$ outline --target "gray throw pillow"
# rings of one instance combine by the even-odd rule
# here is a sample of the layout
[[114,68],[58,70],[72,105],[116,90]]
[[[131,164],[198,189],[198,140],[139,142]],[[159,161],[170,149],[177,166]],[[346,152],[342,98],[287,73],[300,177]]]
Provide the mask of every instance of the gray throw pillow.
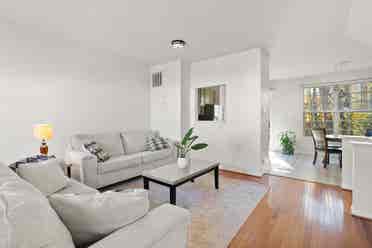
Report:
[[161,137],[148,137],[146,143],[146,150],[149,151],[154,151],[166,149],[170,148],[170,147],[168,143],[165,138]]
[[[148,191],[139,189],[132,192],[116,192],[108,191],[103,193],[89,194],[55,194],[49,197],[50,203],[63,222],[70,231],[76,247],[86,247],[95,242],[103,238],[114,231],[133,222],[147,214],[149,208]],[[118,244],[117,247],[125,247],[125,244]]]
[[57,159],[51,159],[46,161],[35,163],[23,164],[18,167],[17,172],[19,176],[30,183],[43,193],[46,197],[68,186],[68,178],[64,174],[63,170],[61,168]]
[[85,150],[92,154],[96,156],[99,162],[103,162],[107,161],[110,157],[110,154],[104,150],[102,146],[98,144],[94,141],[84,144],[83,145],[84,150]]

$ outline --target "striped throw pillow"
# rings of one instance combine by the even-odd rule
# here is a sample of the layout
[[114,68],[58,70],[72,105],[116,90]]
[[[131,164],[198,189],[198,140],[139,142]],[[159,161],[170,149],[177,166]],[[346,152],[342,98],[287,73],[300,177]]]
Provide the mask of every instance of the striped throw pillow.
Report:
[[103,162],[107,161],[110,157],[110,155],[108,152],[104,151],[102,147],[100,145],[93,141],[94,142],[87,143],[83,145],[83,148],[87,151],[96,156],[99,162]]
[[147,137],[146,148],[147,151],[155,151],[165,149],[171,148],[170,147],[167,141],[162,137]]

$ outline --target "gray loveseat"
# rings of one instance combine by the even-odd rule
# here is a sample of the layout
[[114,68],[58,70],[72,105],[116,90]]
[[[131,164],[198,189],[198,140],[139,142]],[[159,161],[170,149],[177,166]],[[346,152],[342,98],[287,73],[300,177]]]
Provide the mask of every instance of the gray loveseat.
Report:
[[[158,132],[147,130],[133,130],[135,131],[114,132],[91,134],[79,134],[72,136],[67,149],[65,161],[72,164],[72,177],[93,188],[99,188],[122,181],[141,175],[143,170],[155,168],[176,161],[176,150],[173,142],[167,140],[170,148],[157,151],[146,151],[146,137],[159,135]],[[98,162],[96,156],[84,151],[83,144],[87,143],[92,141],[98,142],[112,157],[104,162]]]

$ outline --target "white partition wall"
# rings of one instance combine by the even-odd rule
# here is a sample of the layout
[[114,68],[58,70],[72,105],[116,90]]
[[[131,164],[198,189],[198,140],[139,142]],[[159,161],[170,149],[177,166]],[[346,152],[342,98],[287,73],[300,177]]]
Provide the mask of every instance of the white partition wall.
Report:
[[346,136],[342,136],[342,143],[343,157],[342,178],[342,185],[341,185],[343,189],[352,190],[353,165],[353,147],[352,143],[355,142],[364,142],[371,143],[372,145],[372,138],[368,137],[358,136],[350,136],[344,135]]
[[352,199],[352,214],[358,216],[366,218],[372,219],[372,165],[371,161],[372,151],[372,143],[358,142],[352,142],[353,150],[353,157],[352,180],[352,186],[353,190]]
[[[191,64],[191,86],[190,111],[191,125],[195,127],[196,133],[200,136],[200,140],[207,142],[209,146],[207,150],[199,153],[194,153],[193,156],[199,158],[213,160],[219,160],[225,169],[261,176],[263,163],[262,144],[262,139],[267,136],[261,134],[264,130],[262,120],[262,89],[265,85],[264,80],[268,79],[268,72],[267,67],[263,67],[263,63],[268,63],[268,56],[264,58],[262,49],[253,49],[244,52],[206,60],[197,62]],[[217,85],[226,84],[225,96],[225,120],[216,122],[196,120],[196,94],[197,88]]]

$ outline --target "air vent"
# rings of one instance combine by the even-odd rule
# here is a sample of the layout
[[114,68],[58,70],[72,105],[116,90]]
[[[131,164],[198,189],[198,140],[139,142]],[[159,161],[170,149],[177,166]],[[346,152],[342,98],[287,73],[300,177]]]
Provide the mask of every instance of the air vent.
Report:
[[152,87],[161,87],[162,85],[162,72],[156,72],[152,74]]

